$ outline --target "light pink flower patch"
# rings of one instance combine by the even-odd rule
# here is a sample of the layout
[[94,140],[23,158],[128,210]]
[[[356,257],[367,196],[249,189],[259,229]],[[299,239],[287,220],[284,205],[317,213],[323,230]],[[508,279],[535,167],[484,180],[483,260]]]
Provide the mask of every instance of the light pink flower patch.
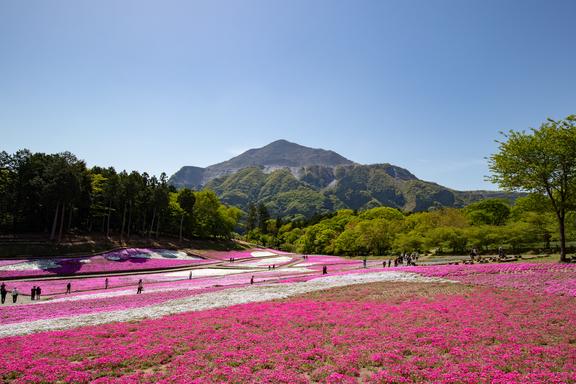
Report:
[[502,263],[494,264],[452,265],[411,267],[397,268],[393,269],[418,273],[426,276],[443,278],[467,283],[497,287],[515,288],[533,292],[576,296],[576,264],[520,263],[508,264]]

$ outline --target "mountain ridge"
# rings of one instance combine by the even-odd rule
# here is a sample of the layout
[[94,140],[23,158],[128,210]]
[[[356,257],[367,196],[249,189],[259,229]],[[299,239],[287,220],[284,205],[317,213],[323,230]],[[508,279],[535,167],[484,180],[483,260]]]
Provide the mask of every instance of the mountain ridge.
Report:
[[518,195],[496,191],[457,191],[435,183],[421,180],[406,169],[387,163],[365,165],[357,163],[329,150],[310,148],[281,139],[259,148],[251,149],[226,161],[204,168],[189,166],[183,167],[170,178],[169,182],[177,187],[189,187],[195,189],[206,187],[214,190],[225,203],[247,209],[249,204],[265,204],[273,214],[284,217],[308,216],[345,208],[362,210],[378,206],[388,206],[407,211],[419,211],[441,207],[460,207],[483,198],[495,197],[512,200]]

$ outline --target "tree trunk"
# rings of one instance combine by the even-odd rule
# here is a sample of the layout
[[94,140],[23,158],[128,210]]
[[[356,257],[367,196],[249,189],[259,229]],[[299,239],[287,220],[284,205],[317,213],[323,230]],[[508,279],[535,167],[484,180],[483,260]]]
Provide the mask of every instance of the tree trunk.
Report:
[[160,220],[161,216],[159,214],[157,221],[156,228],[156,232],[155,237],[158,238],[159,230]]
[[106,234],[107,238],[109,238],[110,226],[110,216],[111,206],[111,202],[109,201],[108,209],[107,214],[107,227]]
[[72,203],[69,207],[69,215],[68,220],[67,231],[70,232],[72,223],[73,206]]
[[179,240],[182,241],[182,235],[183,227],[184,215],[182,215],[181,218],[180,223],[179,236]]
[[53,222],[51,231],[50,240],[55,240],[57,221],[58,221],[58,217],[60,205],[60,202],[58,201],[55,212]]
[[128,241],[130,238],[131,227],[132,211],[132,201],[130,201],[129,204],[128,225],[127,230],[127,235]]
[[153,214],[148,235],[149,239],[151,237],[153,230],[154,222],[156,218],[156,206],[153,210]]
[[64,219],[65,215],[66,207],[64,203],[62,203],[62,207],[61,214],[59,232],[58,239],[58,243],[60,243],[62,238],[64,223]]
[[565,214],[562,212],[558,217],[559,221],[560,241],[560,262],[567,262],[566,253],[566,248],[565,227]]
[[125,202],[124,205],[123,215],[121,229],[121,241],[123,241],[124,236],[125,224],[126,218],[127,202]]

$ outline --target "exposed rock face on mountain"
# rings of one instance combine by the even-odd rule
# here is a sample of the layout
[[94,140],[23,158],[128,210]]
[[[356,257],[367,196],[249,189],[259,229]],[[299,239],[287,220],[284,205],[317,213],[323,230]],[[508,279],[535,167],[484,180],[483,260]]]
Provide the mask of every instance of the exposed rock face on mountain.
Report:
[[227,161],[204,168],[185,166],[170,178],[170,182],[177,187],[186,187],[197,188],[220,176],[232,174],[240,170],[250,167],[259,167],[268,173],[278,169],[288,168],[297,177],[302,167],[313,166],[322,166],[330,168],[340,165],[351,165],[353,162],[332,151],[321,149],[315,149],[303,146],[284,140],[278,140],[261,148],[251,149]]
[[283,216],[309,216],[342,208],[363,209],[384,205],[408,211],[420,211],[435,207],[459,207],[483,198],[500,197],[513,199],[515,195],[500,192],[480,191],[459,192],[433,183],[420,180],[407,170],[390,164],[359,165],[331,151],[309,148],[280,139],[260,149],[252,149],[227,161],[204,168],[184,167],[169,179],[176,187],[212,188],[225,203],[238,206],[244,209],[251,203],[264,203],[273,214]]

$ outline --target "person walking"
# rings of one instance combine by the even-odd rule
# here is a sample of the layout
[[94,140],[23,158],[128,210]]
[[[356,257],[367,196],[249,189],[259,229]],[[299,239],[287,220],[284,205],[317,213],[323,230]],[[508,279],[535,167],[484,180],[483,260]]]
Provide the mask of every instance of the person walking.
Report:
[[366,268],[367,268],[367,260],[365,257],[363,260],[363,267]]
[[108,278],[105,278],[105,289],[108,289],[109,282]]
[[252,275],[250,280],[250,284],[253,285],[254,283],[254,276]]
[[66,286],[66,294],[70,294],[71,292],[71,284],[69,281]]
[[325,265],[324,264],[322,272],[323,274],[327,274],[327,266]]
[[0,286],[0,292],[1,304],[4,304],[6,299],[7,294],[7,290],[5,285],[3,282]]
[[36,292],[36,286],[33,286],[31,289],[31,301],[34,301],[35,300]]
[[19,293],[17,289],[18,288],[14,288],[12,291],[12,298],[14,304],[15,302],[16,304],[17,300]]
[[192,271],[190,271],[189,274],[189,280],[193,279],[192,278]]
[[37,285],[36,290],[35,300],[40,300],[41,293],[41,289],[39,285],[38,287]]
[[143,282],[141,278],[138,283],[137,290],[137,294],[141,294],[143,290]]

